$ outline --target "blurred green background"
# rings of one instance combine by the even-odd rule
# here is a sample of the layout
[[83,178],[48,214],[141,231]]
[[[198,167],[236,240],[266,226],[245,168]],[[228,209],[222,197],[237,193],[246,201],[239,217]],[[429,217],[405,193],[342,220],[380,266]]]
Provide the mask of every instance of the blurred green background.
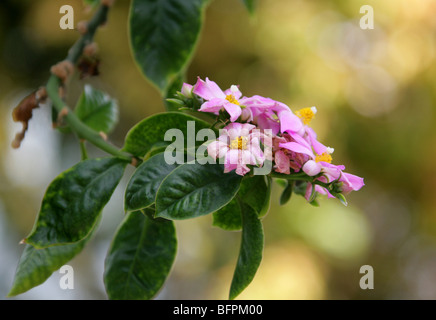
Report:
[[[266,248],[263,261],[253,282],[239,298],[244,299],[436,299],[436,198],[435,194],[436,180],[436,93],[436,2],[432,0],[348,0],[260,0],[256,16],[251,18],[239,0],[214,0],[206,11],[204,28],[188,74],[188,81],[193,84],[198,76],[214,80],[224,89],[237,83],[245,96],[258,94],[284,102],[294,110],[315,105],[319,111],[311,124],[324,144],[335,148],[333,163],[345,165],[348,172],[364,177],[366,185],[360,191],[350,195],[348,208],[333,199],[320,199],[320,208],[310,207],[302,197],[293,196],[286,206],[278,206],[280,187],[274,186],[271,210],[264,220]],[[29,233],[37,215],[45,189],[54,177],[81,159],[76,138],[53,131],[48,106],[36,109],[25,139],[20,149],[14,150],[9,145],[22,125],[12,122],[11,111],[21,99],[48,79],[50,66],[64,58],[68,49],[78,37],[77,31],[59,29],[59,6],[69,3],[75,10],[75,22],[91,17],[81,0],[3,0],[0,4],[0,298],[4,299],[10,288],[23,246],[17,243]],[[109,93],[119,101],[120,123],[109,139],[120,147],[129,128],[147,116],[164,110],[159,94],[144,78],[134,64],[127,39],[127,24],[129,1],[117,1],[104,28],[99,30],[96,39],[100,49],[101,75],[97,78],[82,80],[75,76],[70,83],[67,99],[73,106],[86,82]],[[197,219],[176,223],[179,240],[178,256],[169,278],[158,299],[226,299],[238,253],[240,233],[220,230],[211,226],[211,215]],[[104,212],[101,226],[95,238],[70,264],[74,269],[74,290],[62,290],[59,286],[60,274],[56,271],[47,282],[13,299],[106,299],[102,278],[104,259],[112,237],[123,216],[123,188],[133,170],[129,169]],[[361,5],[370,5],[374,8],[375,26],[374,30],[362,30],[359,25]],[[359,285],[361,265],[372,265],[375,276],[373,290],[362,290]],[[103,155],[91,148],[91,156]]]

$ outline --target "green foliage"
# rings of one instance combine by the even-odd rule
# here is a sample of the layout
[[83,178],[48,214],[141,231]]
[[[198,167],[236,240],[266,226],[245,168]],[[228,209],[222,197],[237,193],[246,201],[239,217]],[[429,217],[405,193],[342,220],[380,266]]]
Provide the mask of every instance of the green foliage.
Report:
[[27,291],[41,284],[48,279],[53,272],[57,270],[69,261],[81,251],[91,238],[96,228],[94,228],[90,234],[82,240],[72,244],[69,244],[49,247],[41,249],[36,249],[30,245],[26,245],[19,262],[16,272],[13,284],[8,296],[14,296]]
[[185,138],[189,135],[188,130],[188,121],[193,121],[196,130],[204,129],[210,127],[210,124],[204,121],[189,115],[177,112],[167,112],[151,116],[143,120],[135,126],[128,132],[123,150],[139,157],[143,157],[156,146],[165,147],[171,143],[170,141],[166,142],[164,140],[165,133],[169,130],[176,128],[182,132]]
[[284,205],[285,204],[290,200],[293,190],[294,182],[292,181],[285,181],[285,184],[284,189],[280,197],[279,201],[280,205]]
[[254,210],[258,215],[260,219],[268,212],[271,194],[271,184],[270,179],[262,175],[257,175],[243,178],[237,196],[223,208],[213,213],[213,225],[229,231],[241,230],[242,226],[241,213],[241,209],[238,200],[243,202]]
[[244,179],[239,192],[240,199],[247,204],[253,208],[259,217],[263,217],[267,213],[269,209],[271,190],[271,183],[270,179],[263,175],[256,175],[251,177],[247,177]]
[[182,73],[175,77],[172,82],[171,82],[164,95],[164,101],[167,111],[178,111],[181,106],[175,104],[170,102],[168,99],[173,99],[176,95],[176,93],[180,91],[184,82],[184,76],[183,71]]
[[230,290],[229,299],[233,300],[251,283],[256,273],[262,259],[264,240],[263,230],[261,222],[256,212],[249,206],[242,202],[240,202],[240,206],[242,215],[242,235],[239,255]]
[[174,222],[163,219],[153,219],[138,212],[132,212],[127,215],[116,234],[105,261],[105,268],[104,281],[109,299],[149,299],[153,298],[162,286],[169,273],[176,255],[177,245]]
[[118,121],[118,106],[115,100],[103,92],[93,88],[89,85],[85,85],[84,91],[81,96],[75,108],[75,112],[79,119],[89,127],[98,132],[110,133],[113,130]]
[[129,24],[131,48],[137,63],[144,75],[160,90],[163,95],[167,94],[168,88],[186,68],[192,56],[202,25],[204,8],[207,1],[203,0],[193,0],[189,1],[181,0],[132,0]]
[[233,172],[225,173],[222,165],[214,164],[207,164],[201,165],[197,163],[193,164],[185,164],[180,166],[173,171],[163,180],[161,185],[158,190],[156,198],[156,216],[174,220],[194,218],[211,213],[221,208],[231,201],[236,194],[239,188],[242,177]]
[[240,206],[236,198],[234,198],[225,206],[217,211],[213,213],[213,226],[219,227],[224,230],[231,231],[242,230],[242,224],[241,211]]
[[25,241],[37,248],[44,248],[50,246],[77,242],[85,238],[92,230],[103,208],[109,200],[123,173],[126,163],[116,158],[102,158],[83,161],[58,176],[49,186],[44,197],[38,218],[30,235]]
[[166,163],[164,153],[160,153],[155,155],[139,166],[134,173],[130,180],[126,189],[125,198],[125,211],[136,211],[147,207],[155,203],[156,193],[164,178],[174,170],[179,165],[175,164],[170,165]]

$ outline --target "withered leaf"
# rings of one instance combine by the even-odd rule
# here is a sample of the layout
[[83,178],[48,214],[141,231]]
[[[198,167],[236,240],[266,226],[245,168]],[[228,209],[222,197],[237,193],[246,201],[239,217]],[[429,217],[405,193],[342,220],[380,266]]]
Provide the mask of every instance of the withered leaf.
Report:
[[41,88],[33,92],[27,96],[13,109],[12,116],[14,122],[21,122],[23,126],[22,130],[16,134],[15,138],[11,144],[14,149],[19,148],[23,139],[24,139],[28,126],[28,124],[33,114],[33,109],[37,108],[39,107],[39,103],[46,99],[46,93],[45,88]]

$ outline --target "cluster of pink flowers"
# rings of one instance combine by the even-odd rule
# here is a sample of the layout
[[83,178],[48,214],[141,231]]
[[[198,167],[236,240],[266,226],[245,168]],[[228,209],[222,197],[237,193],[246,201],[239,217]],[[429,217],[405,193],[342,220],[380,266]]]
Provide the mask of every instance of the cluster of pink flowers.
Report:
[[344,172],[345,166],[332,164],[332,154],[334,149],[326,146],[317,140],[316,132],[308,125],[317,112],[316,107],[304,108],[293,113],[286,104],[271,99],[256,95],[251,97],[244,97],[237,86],[233,85],[228,89],[224,91],[214,82],[206,78],[204,82],[200,77],[194,86],[185,83],[182,88],[182,94],[187,97],[195,95],[203,99],[198,111],[212,113],[218,116],[224,113],[227,118],[226,126],[221,131],[220,137],[208,145],[208,152],[210,157],[224,159],[225,172],[235,170],[237,174],[244,175],[250,172],[250,166],[262,167],[267,160],[272,161],[274,171],[281,174],[290,174],[303,172],[321,183],[317,184],[308,183],[305,198],[309,199],[313,191],[333,197],[328,190],[320,185],[336,182],[341,186],[339,191],[345,194],[359,189],[364,185],[363,178]]

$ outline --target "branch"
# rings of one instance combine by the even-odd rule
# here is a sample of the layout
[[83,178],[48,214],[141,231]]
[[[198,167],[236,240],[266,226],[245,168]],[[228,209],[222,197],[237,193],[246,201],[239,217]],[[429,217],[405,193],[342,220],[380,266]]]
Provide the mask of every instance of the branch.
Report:
[[[63,117],[70,127],[80,138],[88,141],[102,150],[112,155],[130,162],[135,158],[132,155],[122,151],[113,145],[109,143],[96,131],[89,127],[79,119],[65,103],[59,94],[59,90],[63,84],[63,79],[52,72],[46,87],[47,93],[52,102],[53,106],[59,114]],[[92,43],[97,28],[106,22],[109,9],[108,5],[102,3],[93,17],[87,24],[83,34],[70,49],[65,60],[73,65],[75,65],[81,56],[86,45]]]

